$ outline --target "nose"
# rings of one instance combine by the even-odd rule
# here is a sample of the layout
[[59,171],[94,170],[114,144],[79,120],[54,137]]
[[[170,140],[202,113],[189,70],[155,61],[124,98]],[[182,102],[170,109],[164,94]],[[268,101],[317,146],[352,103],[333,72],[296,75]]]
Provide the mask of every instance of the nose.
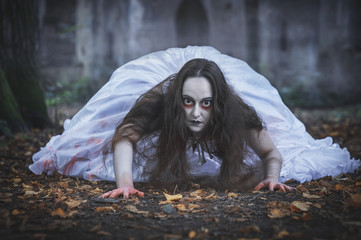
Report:
[[192,115],[194,118],[198,118],[200,115],[200,109],[198,105],[196,103],[193,109],[192,114]]

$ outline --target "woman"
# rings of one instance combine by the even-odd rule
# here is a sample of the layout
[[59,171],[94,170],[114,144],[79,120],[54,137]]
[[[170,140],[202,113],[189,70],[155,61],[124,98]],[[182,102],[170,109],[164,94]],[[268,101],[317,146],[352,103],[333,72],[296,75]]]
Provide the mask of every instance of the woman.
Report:
[[[206,175],[211,176],[219,175],[220,182],[227,187],[236,187],[248,177],[247,167],[255,166],[259,155],[265,164],[265,179],[257,185],[256,189],[267,187],[271,190],[278,188],[284,191],[291,188],[279,182],[292,178],[301,182],[325,176],[354,171],[360,165],[360,161],[351,160],[348,152],[333,144],[331,139],[314,140],[306,133],[303,124],[299,122],[282,102],[277,92],[268,81],[248,67],[244,62],[221,54],[211,47],[189,47],[185,49],[172,49],[162,52],[153,53],[125,65],[116,71],[110,80],[71,121],[67,121],[64,126],[65,130],[63,134],[52,138],[46,147],[33,156],[34,164],[29,168],[38,174],[44,171],[51,173],[55,171],[72,176],[81,176],[90,180],[116,180],[118,188],[103,195],[103,197],[127,196],[131,194],[143,194],[133,187],[133,181],[144,181],[156,179],[183,178]],[[113,154],[106,154],[103,163],[102,148],[107,145],[105,140],[113,136],[112,145]],[[188,63],[179,71],[183,64],[195,58],[202,58],[211,60],[217,64],[204,60],[194,60]],[[142,96],[130,111],[135,99],[145,92]],[[264,123],[265,129],[253,108],[257,111]],[[114,129],[124,117],[124,121],[118,127],[114,135]],[[234,87],[238,94],[236,96],[228,84]],[[177,73],[163,82],[159,83],[173,73]],[[207,66],[201,72],[198,66]],[[223,72],[229,84],[224,81]],[[112,164],[114,154],[114,169]]]

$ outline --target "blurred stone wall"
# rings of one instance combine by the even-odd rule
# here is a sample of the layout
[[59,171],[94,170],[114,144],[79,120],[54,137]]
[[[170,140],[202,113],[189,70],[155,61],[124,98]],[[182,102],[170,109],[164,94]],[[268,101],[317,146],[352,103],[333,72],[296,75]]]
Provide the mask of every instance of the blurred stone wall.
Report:
[[189,45],[211,45],[224,53],[247,61],[254,69],[267,77],[282,93],[291,95],[303,92],[308,101],[316,103],[328,103],[322,99],[330,96],[341,101],[357,102],[361,93],[360,79],[358,72],[361,66],[361,43],[360,18],[361,2],[356,0],[239,0],[124,0],[42,0],[40,15],[42,29],[40,59],[43,76],[48,82],[63,81],[76,81],[82,77],[90,78],[94,91],[103,85],[117,67],[129,61],[154,51],[162,50],[172,47],[183,47]]

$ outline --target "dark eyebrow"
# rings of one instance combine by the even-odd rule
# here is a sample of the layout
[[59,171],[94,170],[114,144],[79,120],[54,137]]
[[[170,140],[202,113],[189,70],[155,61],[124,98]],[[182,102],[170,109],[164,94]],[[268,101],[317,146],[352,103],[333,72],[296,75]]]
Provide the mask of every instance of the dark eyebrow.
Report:
[[[193,101],[195,100],[190,96],[186,95],[182,95],[182,98],[187,98]],[[207,98],[204,98],[200,101],[212,101],[212,97],[205,97]]]
[[187,95],[182,95],[182,98],[187,98],[192,100],[193,101],[195,100],[191,97]]

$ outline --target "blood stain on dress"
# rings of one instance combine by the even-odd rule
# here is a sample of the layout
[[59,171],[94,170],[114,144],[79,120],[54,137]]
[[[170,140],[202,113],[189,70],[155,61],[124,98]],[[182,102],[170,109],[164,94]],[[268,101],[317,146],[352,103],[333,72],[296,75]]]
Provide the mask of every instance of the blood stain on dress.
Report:
[[86,144],[87,145],[94,143],[97,144],[101,143],[102,141],[103,140],[99,139],[93,137],[89,139]]
[[74,166],[75,162],[80,161],[84,161],[88,160],[88,158],[80,157],[78,157],[79,153],[77,154],[73,157],[71,159],[68,163],[67,162],[64,168],[63,173],[63,174],[69,176],[71,171],[72,171]]
[[47,159],[43,161],[44,170],[45,169],[49,170],[47,169],[49,169],[51,164],[52,164],[53,160],[51,159]]

